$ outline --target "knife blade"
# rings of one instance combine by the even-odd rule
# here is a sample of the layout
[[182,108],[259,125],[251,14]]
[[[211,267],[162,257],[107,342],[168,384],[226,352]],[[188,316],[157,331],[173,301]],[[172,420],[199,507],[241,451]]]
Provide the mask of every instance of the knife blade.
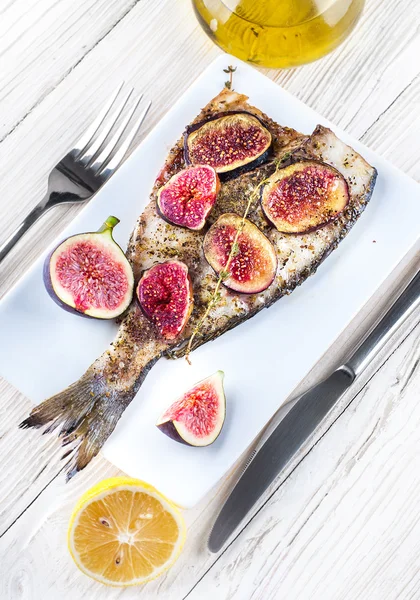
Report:
[[343,394],[415,309],[420,306],[420,272],[418,272],[403,292],[358,348],[343,365],[338,368],[327,378],[301,396],[256,453],[242,474],[223,506],[211,530],[207,546],[211,552],[218,552],[262,494],[289,462],[306,440],[316,429]]

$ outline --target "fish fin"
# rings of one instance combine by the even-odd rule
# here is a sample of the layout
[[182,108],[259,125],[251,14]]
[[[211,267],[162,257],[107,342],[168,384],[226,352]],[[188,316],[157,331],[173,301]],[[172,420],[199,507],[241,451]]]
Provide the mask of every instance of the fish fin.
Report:
[[72,455],[67,464],[67,481],[86,466],[97,454],[115,427],[123,412],[133,398],[136,392],[135,388],[123,391],[109,386],[104,377],[95,373],[94,369],[89,369],[81,379],[64,390],[41,403],[32,410],[30,414],[18,427],[25,428],[38,428],[45,427],[44,433],[49,433],[61,425],[59,436],[62,440],[62,446],[75,445],[66,452],[62,458]]
[[[102,398],[98,398],[92,408],[74,430],[63,437],[63,444],[76,443],[70,459],[66,466],[67,470],[66,481],[68,481],[81,470],[85,468],[94,457],[98,454],[105,442],[112,433],[124,410],[134,396],[134,392],[131,396],[118,397],[118,402],[110,401],[109,397]],[[66,452],[63,458],[67,456],[69,452]]]
[[61,392],[49,398],[34,408],[26,419],[20,423],[19,428],[40,428],[48,425],[43,433],[48,433],[54,430],[61,423],[62,427],[61,433],[74,429],[92,407],[95,401],[95,395],[91,388],[92,378],[89,371],[78,381]]

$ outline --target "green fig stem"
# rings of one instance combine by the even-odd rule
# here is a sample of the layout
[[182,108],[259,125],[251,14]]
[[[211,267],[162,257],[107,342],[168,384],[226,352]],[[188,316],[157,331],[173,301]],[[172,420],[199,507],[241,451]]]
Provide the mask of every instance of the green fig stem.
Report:
[[[229,268],[233,258],[238,254],[239,248],[238,241],[241,233],[245,225],[246,218],[252,205],[259,196],[261,187],[268,183],[268,178],[264,178],[260,183],[258,183],[251,193],[240,224],[238,228],[225,266],[219,274],[213,293],[208,302],[205,312],[198,321],[192,332],[187,345],[185,356],[187,362],[191,365],[190,353],[193,348],[193,344],[194,340],[199,333],[211,310],[218,302],[221,298],[220,289],[223,282],[229,275]],[[275,160],[275,173],[280,169],[283,160]]]
[[117,217],[113,216],[109,216],[98,231],[96,232],[99,233],[103,233],[108,232],[108,233],[112,234],[113,229],[120,221]]

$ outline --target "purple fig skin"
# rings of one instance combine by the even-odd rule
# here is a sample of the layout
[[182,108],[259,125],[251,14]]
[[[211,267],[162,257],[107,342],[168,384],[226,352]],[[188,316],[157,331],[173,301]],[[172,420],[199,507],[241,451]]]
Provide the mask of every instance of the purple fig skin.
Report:
[[[220,189],[220,179],[215,171],[211,167],[199,165],[195,167],[191,165],[185,169],[183,169],[177,173],[172,177],[159,189],[157,197],[156,206],[159,216],[166,222],[172,225],[176,225],[180,227],[194,231],[199,231],[205,226],[207,218],[213,207]],[[211,172],[211,176],[215,178],[214,191],[214,197],[211,205],[207,204],[205,212],[203,212],[201,221],[193,226],[190,224],[179,222],[181,220],[173,221],[165,213],[161,205],[161,195],[163,191],[168,188],[172,182],[190,170],[191,171],[195,169],[204,169]],[[206,206],[205,202],[203,206]]]
[[[119,315],[109,317],[98,315],[91,315],[84,312],[80,311],[64,302],[55,292],[51,275],[51,263],[52,257],[55,252],[61,245],[69,240],[83,236],[97,236],[107,231],[110,235],[112,241],[115,247],[119,249],[121,253],[121,257],[125,260],[125,254],[118,244],[113,239],[112,234],[112,230],[115,225],[119,223],[119,219],[115,217],[110,216],[99,230],[95,232],[86,232],[74,235],[64,239],[48,254],[44,262],[43,271],[43,279],[46,291],[51,298],[57,305],[68,313],[90,319],[103,320],[110,320],[121,317],[124,312],[128,309],[128,304],[125,308]],[[131,288],[131,298],[133,294],[134,281],[131,282],[127,291]],[[133,278],[132,272],[130,269],[131,278]]]
[[[170,331],[170,322],[159,324],[155,323],[155,325],[162,336],[168,340],[173,340],[180,335],[188,322],[193,309],[194,301],[192,282],[188,272],[188,268],[182,261],[168,260],[161,263],[159,263],[144,272],[136,287],[135,295],[142,311],[148,319],[154,322],[154,310],[148,311],[144,303],[144,297],[142,298],[144,291],[144,287],[145,281],[147,287],[147,281],[157,270],[161,270],[175,265],[182,268],[183,272],[183,276],[186,293],[186,303],[182,310],[175,317],[175,324],[177,319],[181,326],[176,328],[177,332]],[[168,315],[170,318],[171,314],[169,311]],[[178,317],[182,317],[181,321]]]
[[53,288],[51,276],[50,271],[50,264],[51,258],[53,254],[60,245],[72,237],[77,237],[75,236],[71,236],[62,240],[47,256],[44,262],[43,271],[43,279],[46,291],[54,302],[61,308],[70,313],[89,319],[94,319],[95,317],[81,312],[63,302],[55,293]]
[[[223,385],[224,372],[219,371],[199,382],[189,390],[183,394],[180,400],[170,406],[168,410],[173,408],[179,401],[183,401],[192,392],[204,385],[211,386],[213,394],[216,394],[217,402],[216,412],[214,414],[216,419],[211,428],[211,419],[208,425],[208,432],[205,437],[206,443],[200,443],[203,437],[191,430],[184,432],[185,437],[183,437],[183,430],[182,421],[175,419],[173,413],[166,416],[168,412],[167,410],[164,414],[165,421],[161,418],[157,421],[156,426],[159,430],[170,438],[175,441],[191,447],[207,447],[213,444],[222,431],[226,415],[226,398]],[[211,412],[215,405],[206,408]],[[175,424],[178,423],[181,430],[181,433]],[[190,415],[194,407],[189,409]]]
[[[288,236],[302,236],[316,231],[336,221],[342,214],[348,205],[350,198],[350,193],[348,183],[340,172],[332,166],[318,160],[308,159],[300,156],[294,157],[293,156],[283,163],[282,170],[294,164],[304,163],[313,164],[317,164],[320,168],[324,168],[330,171],[335,171],[342,179],[347,198],[347,201],[342,210],[324,221],[316,225],[308,227],[299,231],[285,231],[281,230],[281,233]],[[271,224],[273,227],[277,228],[275,221],[267,214],[263,204],[264,194],[264,190],[268,184],[263,185],[261,188],[259,198],[263,213],[267,222]]]
[[[246,220],[247,224],[243,231],[242,235],[246,235],[247,231],[246,227],[252,226],[248,234],[255,242],[255,237],[253,230],[258,231],[258,236],[256,244],[260,252],[265,253],[272,257],[272,269],[267,271],[268,277],[264,280],[260,282],[260,286],[256,286],[256,282],[251,280],[247,283],[237,284],[233,281],[226,280],[222,280],[222,285],[234,294],[254,295],[265,291],[273,282],[275,278],[277,270],[277,257],[273,247],[267,236],[260,231],[255,225]],[[215,231],[222,220],[229,225],[229,219],[234,219],[234,221],[241,221],[240,217],[233,213],[225,213],[220,216],[207,233],[203,243],[203,247],[204,255],[207,261],[217,274],[224,268],[222,263],[217,260],[214,250],[214,241],[211,234]]]
[[210,443],[205,446],[197,445],[189,443],[185,439],[181,437],[172,421],[168,421],[155,425],[159,430],[170,438],[175,441],[183,444],[190,447],[199,448],[206,448],[214,443],[218,439],[222,432],[223,427],[219,432],[212,440]]
[[156,425],[158,429],[166,435],[173,440],[183,444],[191,447],[193,445],[189,443],[180,436],[177,430],[172,421],[166,421],[166,422]]
[[244,295],[245,296],[250,296],[255,295],[261,293],[267,289],[273,282],[275,278],[275,274],[274,274],[272,279],[266,288],[265,286],[260,289],[255,290],[251,291],[247,291],[246,289],[242,289],[240,292],[232,289],[230,288],[222,282],[222,286],[223,285],[233,294],[237,294],[239,293]]
[[[213,121],[225,116],[236,114],[247,114],[258,120],[266,130],[266,127],[259,117],[247,111],[227,111],[216,114],[211,117],[193,125],[187,127],[184,133],[183,139],[184,157],[185,164],[188,166],[192,165],[189,155],[188,142],[189,135],[198,129],[202,127],[205,123]],[[270,157],[272,149],[272,142],[264,153],[249,163],[228,171],[222,173],[218,173],[219,179],[224,182],[237,177],[243,173],[254,169],[267,161]]]

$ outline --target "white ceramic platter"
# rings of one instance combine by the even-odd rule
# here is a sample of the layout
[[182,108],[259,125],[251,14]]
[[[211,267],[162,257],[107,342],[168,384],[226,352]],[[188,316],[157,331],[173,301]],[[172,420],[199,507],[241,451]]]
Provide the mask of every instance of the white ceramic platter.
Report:
[[[348,236],[312,277],[292,294],[237,328],[192,354],[192,367],[185,360],[171,361],[161,359],[151,372],[103,450],[104,456],[127,474],[149,481],[181,506],[189,507],[197,503],[230,468],[292,391],[319,359],[418,239],[420,216],[420,186],[252,68],[226,55],[215,60],[185,93],[121,168],[61,235],[60,239],[79,232],[96,230],[110,213],[122,220],[115,232],[116,240],[124,247],[137,218],[147,202],[155,178],[171,146],[204,105],[221,90],[226,79],[223,69],[230,63],[238,66],[234,79],[235,90],[248,95],[252,103],[280,123],[309,134],[318,123],[326,125],[363,155],[379,172],[375,191],[367,209]],[[0,372],[12,384],[36,403],[57,392],[77,379],[110,342],[117,330],[114,323],[84,319],[61,310],[47,295],[42,280],[43,255],[0,304]],[[154,426],[163,409],[192,384],[219,369],[225,372],[227,415],[223,432],[211,447],[191,448],[173,442]]]

